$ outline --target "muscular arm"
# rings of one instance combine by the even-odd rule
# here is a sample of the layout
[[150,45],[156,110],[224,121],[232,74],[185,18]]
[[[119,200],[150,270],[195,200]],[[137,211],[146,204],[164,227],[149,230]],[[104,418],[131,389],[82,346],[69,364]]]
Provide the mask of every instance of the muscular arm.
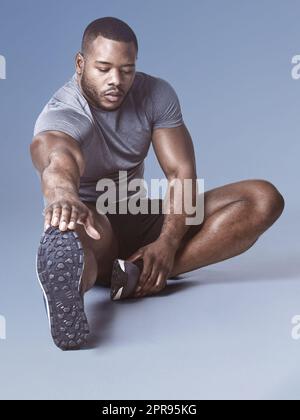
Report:
[[51,225],[58,226],[61,230],[74,229],[77,222],[84,225],[88,234],[95,239],[99,239],[99,234],[95,229],[91,213],[87,207],[80,201],[78,193],[80,181],[80,177],[83,173],[84,169],[84,158],[76,140],[64,133],[56,131],[46,131],[35,136],[30,146],[30,150],[33,164],[40,174],[42,190],[47,203],[45,211],[45,228]]
[[129,259],[129,261],[135,261],[139,259],[143,259],[143,268],[135,294],[136,297],[144,296],[148,294],[157,293],[165,287],[167,279],[172,269],[176,253],[182,238],[189,228],[186,224],[186,217],[191,215],[186,214],[184,206],[184,188],[182,188],[183,194],[181,194],[181,189],[173,188],[175,178],[183,185],[184,179],[191,179],[193,188],[185,193],[190,195],[190,203],[195,207],[197,190],[196,191],[197,180],[195,159],[192,141],[186,126],[184,125],[174,128],[161,128],[154,130],[153,137],[153,145],[156,155],[165,174],[168,179],[168,187],[164,222],[160,236],[156,241],[141,248],[134,253]]
[[[186,214],[184,206],[184,194],[191,195],[186,198],[189,203],[195,205],[196,197],[196,179],[197,179],[195,158],[193,145],[191,137],[185,125],[174,128],[162,128],[154,130],[153,135],[153,146],[160,165],[164,172],[168,180],[168,186],[165,216],[160,238],[166,239],[178,249],[181,239],[189,228],[185,223],[186,218],[191,215]],[[192,191],[188,191],[184,189],[184,179],[190,179],[192,183]],[[177,179],[182,188],[176,188],[175,180]]]
[[67,194],[72,196],[78,198],[79,181],[84,169],[84,160],[80,149],[75,140],[63,132],[48,131],[41,133],[34,138],[30,146],[31,155],[33,164],[40,173],[42,189],[44,196],[49,203],[58,194]]

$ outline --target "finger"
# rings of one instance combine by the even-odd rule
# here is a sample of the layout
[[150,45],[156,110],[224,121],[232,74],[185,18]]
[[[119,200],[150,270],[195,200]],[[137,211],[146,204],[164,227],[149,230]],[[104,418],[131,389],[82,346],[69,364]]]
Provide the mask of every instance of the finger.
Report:
[[96,240],[99,240],[101,237],[99,232],[95,229],[94,224],[94,220],[92,215],[90,213],[86,219],[84,226],[87,234],[92,238]]
[[156,280],[155,285],[148,289],[142,290],[140,295],[137,297],[149,296],[157,294],[164,289],[165,285],[165,281],[164,280],[166,276],[164,273],[159,273],[159,274],[156,278]]
[[143,294],[149,294],[153,288],[157,280],[159,273],[159,268],[157,265],[153,265],[151,273],[147,280],[141,288],[141,291],[139,291]]
[[51,225],[52,213],[52,209],[50,208],[44,210],[45,214],[44,223],[44,230],[46,231]]
[[76,226],[78,218],[79,213],[77,209],[73,205],[71,214],[70,219],[70,221],[68,227],[69,229],[74,230]]
[[52,219],[51,222],[52,226],[58,226],[59,224],[61,212],[61,206],[55,206],[53,209]]
[[127,257],[127,261],[132,262],[136,261],[137,260],[142,258],[143,256],[143,251],[142,249],[138,249],[137,251],[128,258]]
[[81,212],[79,215],[77,222],[79,224],[85,226],[86,220],[88,216],[88,213],[86,212]]
[[138,294],[143,288],[148,279],[151,274],[153,265],[152,259],[148,258],[144,258],[143,261],[143,270],[141,274],[139,279],[139,283],[136,291],[137,291]]
[[167,274],[166,272],[162,272],[158,274],[157,280],[153,288],[153,292],[156,293],[157,293],[164,289],[164,288],[166,284]]
[[63,231],[67,230],[68,225],[69,223],[71,212],[71,207],[66,205],[65,204],[62,208],[62,210],[60,220],[59,229]]

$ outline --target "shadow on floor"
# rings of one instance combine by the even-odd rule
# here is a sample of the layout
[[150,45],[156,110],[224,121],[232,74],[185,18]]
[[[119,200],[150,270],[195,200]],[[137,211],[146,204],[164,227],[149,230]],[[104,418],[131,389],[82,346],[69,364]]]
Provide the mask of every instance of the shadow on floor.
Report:
[[[168,280],[168,285],[162,292],[157,295],[140,299],[129,299],[117,302],[112,302],[109,297],[109,289],[97,286],[93,289],[99,296],[99,302],[94,302],[89,308],[89,321],[91,332],[88,348],[95,348],[110,340],[110,326],[120,306],[133,304],[137,305],[142,304],[144,299],[160,299],[171,295],[175,293],[179,293],[192,287],[196,287],[217,284],[227,284],[269,281],[286,281],[286,279],[293,279],[297,282],[300,278],[300,267],[299,258],[290,256],[285,258],[273,260],[268,259],[257,261],[253,265],[249,265],[249,261],[239,266],[234,262],[233,267],[226,267],[222,269],[216,270],[216,265],[210,266],[177,276]],[[107,295],[103,301],[103,295],[104,289]]]
[[[156,296],[146,297],[142,299],[128,299],[116,302],[112,302],[109,297],[109,289],[105,289],[100,286],[94,287],[93,292],[99,294],[99,302],[92,303],[88,308],[88,315],[91,334],[90,335],[87,348],[90,349],[96,348],[110,341],[110,327],[115,317],[121,306],[134,304],[137,305],[143,304],[144,299],[154,298],[157,299],[165,297],[175,293],[177,293],[192,287],[200,285],[198,281],[193,281],[185,280],[181,282],[177,281],[169,284],[160,294]],[[103,300],[104,290],[107,294]]]

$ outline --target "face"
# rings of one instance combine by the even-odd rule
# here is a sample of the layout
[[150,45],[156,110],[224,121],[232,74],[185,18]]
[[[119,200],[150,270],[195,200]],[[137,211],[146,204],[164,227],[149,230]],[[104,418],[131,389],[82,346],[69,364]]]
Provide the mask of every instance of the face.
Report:
[[112,111],[120,107],[132,85],[134,81],[135,75],[136,49],[133,42],[128,43],[110,40],[99,35],[90,45],[84,56],[79,52],[76,56],[76,70],[78,81],[81,87],[82,92],[86,99],[93,105],[107,111]]

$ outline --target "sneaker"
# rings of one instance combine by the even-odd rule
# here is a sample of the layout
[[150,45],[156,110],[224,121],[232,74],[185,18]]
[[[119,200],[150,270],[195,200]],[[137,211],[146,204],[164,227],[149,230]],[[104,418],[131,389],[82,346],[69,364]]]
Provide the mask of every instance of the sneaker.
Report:
[[45,304],[48,317],[51,334],[57,347],[63,350],[69,350],[78,349],[85,345],[89,331],[88,323],[84,310],[83,296],[80,292],[81,281],[84,265],[84,255],[81,243],[76,232],[72,231],[61,232],[58,228],[50,227],[45,231],[41,239],[37,257],[37,274],[44,296]]
[[115,259],[113,266],[111,281],[111,300],[115,301],[132,297],[138,283],[139,278],[142,271],[142,262],[139,261],[135,263],[119,259]]

